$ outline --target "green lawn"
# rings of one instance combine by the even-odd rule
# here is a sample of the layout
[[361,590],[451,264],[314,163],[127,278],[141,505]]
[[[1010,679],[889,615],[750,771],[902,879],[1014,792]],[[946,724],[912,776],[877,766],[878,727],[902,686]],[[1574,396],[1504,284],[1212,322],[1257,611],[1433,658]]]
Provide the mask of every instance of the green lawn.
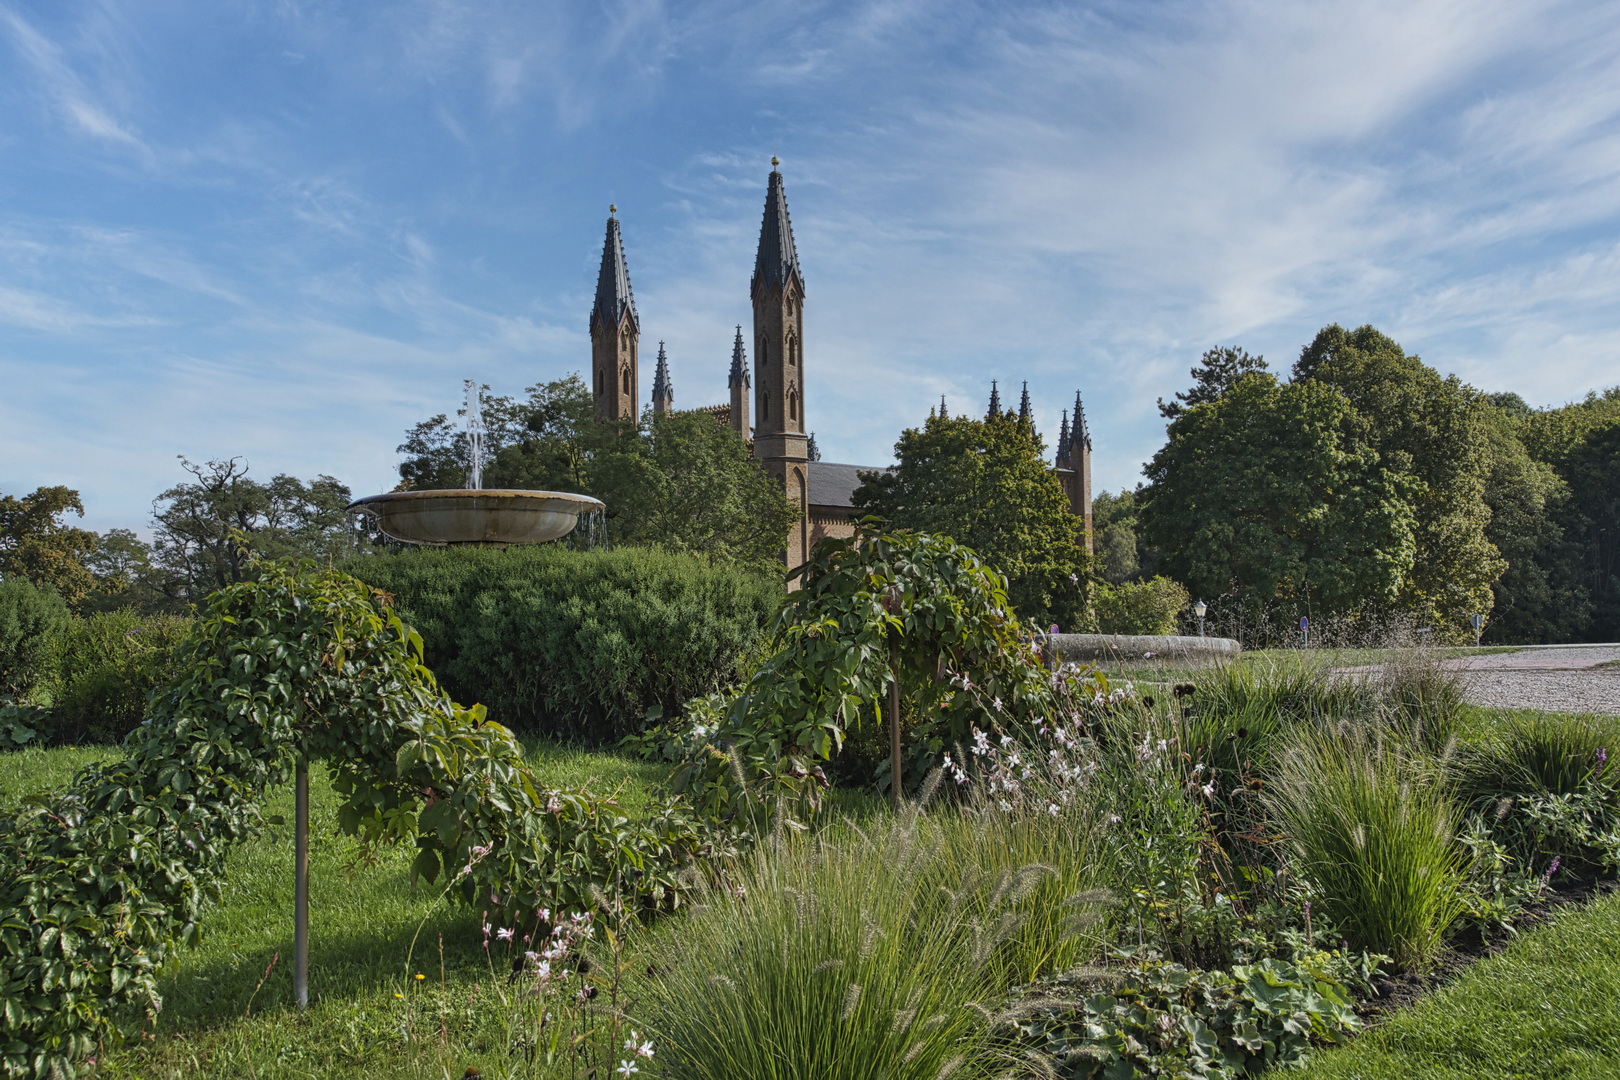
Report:
[[1525,934],[1501,954],[1475,964],[1456,980],[1342,1049],[1319,1055],[1304,1075],[1311,1080],[1485,1080],[1620,1077],[1620,915],[1620,896],[1613,895],[1586,908],[1563,913],[1553,924]]
[[[98,1076],[152,1079],[180,1078],[461,1077],[467,1064],[478,1064],[486,1077],[506,1076],[492,1051],[499,1025],[477,912],[439,902],[439,890],[409,881],[410,849],[390,849],[368,866],[357,844],[336,831],[337,800],[319,767],[311,776],[311,1008],[301,1015],[291,1008],[293,865],[291,829],[277,828],[232,854],[225,896],[204,923],[205,937],[161,981],[165,1005],[151,1040],[107,1055]],[[546,784],[618,793],[627,810],[645,803],[666,770],[611,754],[541,743],[529,748],[528,758]],[[110,748],[31,750],[0,756],[0,806],[29,793],[62,787],[81,764],[117,754]],[[271,794],[266,812],[292,818],[291,788]],[[412,939],[421,930],[411,968],[430,977],[405,989]],[[277,953],[281,960],[254,995],[263,972]],[[444,979],[440,980],[439,934],[444,942]]]

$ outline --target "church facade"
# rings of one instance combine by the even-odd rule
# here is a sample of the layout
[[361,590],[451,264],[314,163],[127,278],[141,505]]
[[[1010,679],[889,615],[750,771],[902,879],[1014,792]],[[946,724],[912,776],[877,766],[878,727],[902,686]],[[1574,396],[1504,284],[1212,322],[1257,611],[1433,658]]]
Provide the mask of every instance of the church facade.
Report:
[[[787,499],[800,513],[789,535],[785,561],[791,569],[804,563],[819,539],[853,536],[855,512],[852,497],[864,474],[884,468],[823,462],[806,424],[805,282],[797,254],[779,161],[773,156],[750,291],[753,357],[751,365],[742,325],[738,325],[731,351],[727,402],[700,408],[743,438],[762,468],[781,482]],[[598,420],[634,420],[639,414],[639,325],[616,207],[611,207],[590,323],[593,399]],[[1072,427],[1066,410],[1054,465],[1076,515],[1084,519],[1089,547],[1091,526],[1090,438],[1078,393]],[[650,400],[655,413],[674,412],[674,392],[663,342],[659,344]],[[1029,398],[1026,383],[1021,410],[1028,420]],[[991,411],[999,411],[999,400],[993,385]]]

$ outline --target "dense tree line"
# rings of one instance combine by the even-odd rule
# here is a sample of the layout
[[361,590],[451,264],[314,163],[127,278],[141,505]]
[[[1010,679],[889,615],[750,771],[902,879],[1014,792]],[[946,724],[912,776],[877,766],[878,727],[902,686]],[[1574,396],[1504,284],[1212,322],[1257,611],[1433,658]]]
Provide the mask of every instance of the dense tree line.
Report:
[[250,477],[241,459],[195,464],[181,457],[182,468],[193,477],[163,492],[154,502],[150,543],[131,530],[114,528],[101,535],[73,526],[63,519],[69,513],[84,515],[80,493],[67,487],[45,487],[23,497],[0,496],[0,579],[27,581],[52,591],[82,613],[128,608],[148,613],[186,611],[213,591],[244,579],[248,555],[311,557],[329,563],[366,549],[372,542],[364,527],[343,512],[351,500],[350,489],[329,475],[306,482],[282,473],[262,483]]
[[1620,388],[1559,409],[1533,410],[1515,395],[1488,395],[1436,371],[1370,325],[1352,331],[1333,324],[1303,349],[1287,380],[1277,379],[1262,359],[1237,349],[1212,349],[1193,372],[1194,387],[1160,409],[1169,421],[1166,444],[1147,465],[1145,486],[1097,500],[1099,570],[1108,578],[1121,581],[1155,566],[1250,625],[1292,626],[1300,616],[1348,619],[1370,632],[1400,624],[1432,627],[1443,637],[1465,637],[1470,615],[1488,615],[1487,641],[1612,640],[1620,630],[1617,539],[1620,535]]

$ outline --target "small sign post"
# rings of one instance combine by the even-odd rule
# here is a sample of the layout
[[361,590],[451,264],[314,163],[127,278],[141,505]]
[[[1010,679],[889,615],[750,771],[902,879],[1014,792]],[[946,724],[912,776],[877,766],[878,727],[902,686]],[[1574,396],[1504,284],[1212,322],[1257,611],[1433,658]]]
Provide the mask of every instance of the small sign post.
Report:
[[1470,616],[1470,625],[1476,635],[1476,647],[1480,646],[1482,634],[1483,618],[1481,614],[1476,613]]

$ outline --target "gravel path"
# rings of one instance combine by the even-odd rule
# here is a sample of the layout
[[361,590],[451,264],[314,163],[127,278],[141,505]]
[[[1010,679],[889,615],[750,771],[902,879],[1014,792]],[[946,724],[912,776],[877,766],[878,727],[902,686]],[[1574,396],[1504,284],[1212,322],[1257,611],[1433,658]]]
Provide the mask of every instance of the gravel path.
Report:
[[[1494,653],[1441,660],[1440,667],[1459,674],[1464,682],[1466,700],[1481,706],[1620,715],[1620,654],[1620,645],[1528,647],[1511,653]],[[1338,668],[1339,675],[1366,676],[1382,670],[1379,665]]]
[[1474,656],[1444,661],[1442,667],[1463,673],[1467,701],[1486,706],[1620,715],[1620,666],[1604,667],[1597,666],[1620,660],[1620,645],[1570,648],[1534,648],[1512,653]]

